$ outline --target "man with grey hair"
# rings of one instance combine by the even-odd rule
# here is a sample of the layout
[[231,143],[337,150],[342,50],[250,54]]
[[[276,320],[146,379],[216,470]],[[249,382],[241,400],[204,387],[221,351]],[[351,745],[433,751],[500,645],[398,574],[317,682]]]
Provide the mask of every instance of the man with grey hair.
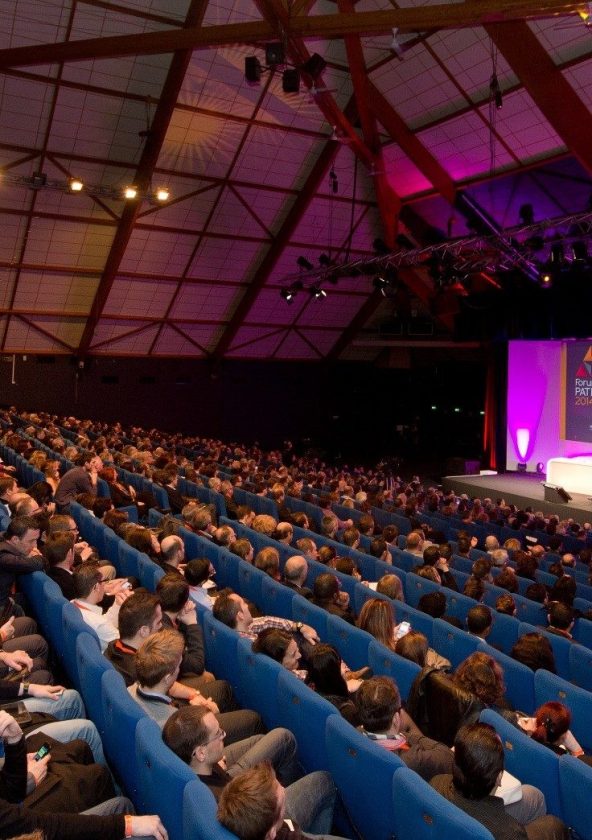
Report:
[[287,586],[295,591],[300,595],[308,600],[312,599],[313,595],[312,590],[304,585],[309,571],[307,562],[305,557],[297,555],[291,557],[287,560],[284,568],[283,583]]
[[509,561],[509,557],[508,553],[505,549],[500,548],[487,552],[490,554],[494,567],[504,568],[508,566]]
[[500,547],[498,539],[492,535],[488,535],[485,539],[485,551],[490,554],[496,550]]

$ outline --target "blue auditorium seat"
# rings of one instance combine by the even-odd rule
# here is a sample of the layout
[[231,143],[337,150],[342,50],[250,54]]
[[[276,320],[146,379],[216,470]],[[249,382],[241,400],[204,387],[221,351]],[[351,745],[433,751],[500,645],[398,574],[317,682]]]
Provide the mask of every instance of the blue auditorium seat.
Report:
[[236,836],[221,825],[217,820],[217,805],[215,797],[208,787],[200,780],[195,778],[184,787],[182,807],[183,833],[184,840],[240,840]]

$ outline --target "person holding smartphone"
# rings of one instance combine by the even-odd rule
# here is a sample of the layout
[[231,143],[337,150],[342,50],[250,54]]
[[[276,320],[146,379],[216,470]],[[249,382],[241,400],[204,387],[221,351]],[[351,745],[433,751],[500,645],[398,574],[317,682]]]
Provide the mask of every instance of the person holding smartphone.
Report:
[[[137,816],[130,801],[124,797],[116,797],[81,814],[37,813],[19,804],[26,796],[28,766],[24,736],[17,722],[6,711],[0,711],[0,737],[4,744],[5,762],[0,774],[0,836],[9,837],[42,829],[46,840],[121,840],[125,837],[152,837],[156,840],[168,840],[167,833],[158,815]],[[51,754],[44,750],[45,754],[37,759],[32,755],[29,765],[36,765],[38,775],[46,773]]]

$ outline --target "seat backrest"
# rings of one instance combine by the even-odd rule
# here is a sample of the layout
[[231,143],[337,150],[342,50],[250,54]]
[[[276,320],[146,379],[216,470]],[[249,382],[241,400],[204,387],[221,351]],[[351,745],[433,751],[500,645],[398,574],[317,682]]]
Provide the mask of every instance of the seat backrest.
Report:
[[492,611],[493,619],[493,624],[487,640],[490,644],[495,646],[503,651],[504,653],[509,654],[519,635],[519,620],[515,617]]
[[493,840],[491,833],[481,824],[443,797],[416,773],[408,768],[404,767],[397,770],[393,778],[392,796],[394,803],[394,815],[396,834],[397,838],[413,838],[413,840]]
[[336,707],[330,702],[316,693],[292,673],[283,668],[279,671],[277,687],[278,725],[286,728],[294,734],[298,747],[298,758],[306,772],[326,769],[328,765],[325,742],[325,724],[329,716],[338,714]]
[[528,783],[540,789],[544,794],[548,812],[561,818],[562,812],[559,791],[559,756],[547,747],[533,740],[511,723],[492,710],[488,709],[481,712],[480,720],[493,726],[502,740],[505,755],[504,767],[524,784]]
[[105,725],[103,740],[106,755],[110,766],[128,796],[139,811],[143,813],[141,800],[138,790],[138,778],[135,745],[135,736],[137,724],[146,714],[130,695],[127,690],[123,678],[114,668],[104,672],[101,678],[101,695]]
[[89,717],[94,722],[102,738],[105,730],[105,721],[100,688],[103,673],[113,669],[112,663],[101,654],[95,638],[89,632],[81,632],[77,635],[75,644],[77,667],[80,685],[80,691]]
[[208,787],[200,780],[195,778],[186,785],[183,794],[182,808],[183,830],[184,840],[240,840],[236,836],[221,825],[217,819],[217,805],[215,797]]
[[292,600],[296,591],[266,575],[261,584],[261,606],[265,614],[291,618],[292,616]]
[[428,593],[440,591],[440,585],[433,581],[422,577],[413,573],[409,573],[406,579],[406,602],[412,607],[416,608],[419,601],[422,596]]
[[322,608],[315,605],[311,602],[299,595],[294,595],[292,602],[292,620],[299,621],[314,627],[321,639],[327,639],[327,627],[328,613]]
[[145,587],[150,592],[154,593],[159,580],[164,576],[165,572],[160,566],[144,554],[139,556],[139,577],[141,586]]
[[92,637],[100,651],[100,644],[99,639],[95,631],[84,621],[80,609],[69,602],[65,602],[62,609],[63,639],[63,646],[62,651],[63,663],[67,671],[69,676],[77,690],[81,689],[76,652],[76,642],[77,636],[81,633],[85,633]]
[[353,727],[339,715],[332,715],[327,718],[325,735],[329,769],[338,788],[350,819],[357,831],[357,836],[379,840],[393,840],[395,835],[394,824],[394,807],[392,795],[392,782],[395,771],[404,765],[399,757],[380,746]]
[[440,655],[448,658],[454,669],[469,656],[477,650],[482,650],[485,646],[482,640],[475,636],[471,636],[466,632],[441,619],[435,619],[433,626],[433,647]]
[[[559,779],[561,803],[564,821],[575,831],[578,837],[583,838],[589,837],[592,824],[592,797],[588,794],[592,787],[592,767],[572,756],[563,756],[559,763]],[[586,795],[581,794],[586,791]]]
[[243,708],[253,709],[260,714],[269,730],[277,725],[278,714],[277,699],[277,693],[278,677],[284,667],[266,655],[254,653],[251,648],[252,642],[245,638],[240,638],[238,642],[237,657],[240,676],[237,691],[238,700]]
[[556,670],[558,674],[566,679],[570,679],[570,666],[569,662],[571,641],[564,637],[548,632],[543,628],[538,627],[522,622],[519,629],[520,637],[526,633],[531,633],[535,632],[544,635],[549,641],[553,649]]
[[240,680],[240,674],[238,665],[237,650],[239,638],[237,631],[228,627],[213,617],[212,611],[206,611],[204,618],[204,638],[208,668],[214,672],[218,678],[227,680],[231,685],[235,693]]
[[368,649],[368,663],[374,676],[389,676],[395,681],[399,689],[402,700],[406,701],[413,682],[421,670],[419,665],[408,660],[387,648],[373,638]]
[[449,676],[440,671],[433,671],[427,675],[423,681],[423,698],[421,702],[421,708],[416,708],[418,701],[408,710],[412,717],[418,724],[422,721],[422,729],[431,737],[444,743],[448,746],[452,746],[458,729],[466,717],[473,712],[481,708],[481,703],[472,693],[455,684]]
[[590,724],[592,717],[592,693],[582,688],[576,686],[560,677],[541,668],[534,675],[535,703],[537,708],[548,701],[557,701],[569,707],[572,717],[570,729],[583,748],[588,752],[592,752],[592,728]]
[[588,691],[592,691],[592,650],[579,643],[571,642],[569,649],[569,680],[578,686]]
[[139,721],[136,730],[136,759],[138,771],[138,787],[141,800],[147,813],[159,815],[168,833],[170,840],[184,840],[183,827],[183,795],[186,786],[195,779],[195,775],[188,765],[170,750],[163,742],[160,727],[150,718],[146,717]]
[[535,708],[534,685],[534,672],[525,665],[490,646],[486,651],[502,665],[506,690],[505,695],[515,709],[531,714]]
[[364,667],[368,664],[368,648],[374,637],[369,633],[350,624],[338,616],[329,614],[327,622],[327,634],[325,640],[336,648],[345,662],[354,670]]

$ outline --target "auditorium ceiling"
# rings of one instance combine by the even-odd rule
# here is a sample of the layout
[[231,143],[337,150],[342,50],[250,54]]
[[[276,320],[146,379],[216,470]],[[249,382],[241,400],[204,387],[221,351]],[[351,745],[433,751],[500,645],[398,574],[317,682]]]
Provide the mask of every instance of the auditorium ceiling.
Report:
[[[264,359],[375,359],[380,348],[362,335],[380,335],[380,326],[402,316],[433,324],[434,336],[453,339],[455,315],[468,282],[440,283],[429,268],[430,249],[436,242],[493,234],[528,222],[558,219],[592,210],[592,51],[591,4],[533,0],[471,0],[441,4],[411,0],[31,0],[2,0],[0,27],[0,353]],[[384,287],[365,263],[379,253],[424,249],[426,258],[392,269]],[[496,290],[500,283],[495,264],[474,274],[470,291]],[[258,83],[245,80],[245,58],[252,74],[262,71]],[[137,197],[123,199],[123,189],[134,186]],[[332,270],[356,262],[363,270]]]

